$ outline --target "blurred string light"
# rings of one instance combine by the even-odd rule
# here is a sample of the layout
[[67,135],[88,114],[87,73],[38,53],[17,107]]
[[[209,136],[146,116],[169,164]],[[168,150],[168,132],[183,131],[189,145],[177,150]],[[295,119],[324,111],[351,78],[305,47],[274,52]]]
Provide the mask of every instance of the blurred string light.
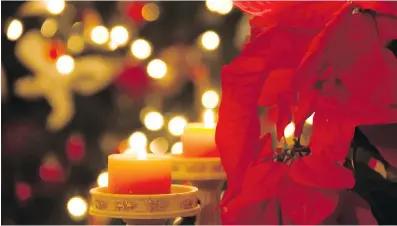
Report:
[[306,123],[310,125],[314,124],[313,123],[313,121],[314,115],[316,113],[313,113],[310,117],[306,119]]
[[174,143],[174,144],[171,149],[171,154],[178,155],[182,154],[183,152],[183,147],[182,142],[179,141],[179,142]]
[[147,129],[153,131],[157,131],[163,128],[164,123],[164,119],[161,113],[157,112],[151,112],[147,113],[144,119],[144,123]]
[[187,124],[187,120],[182,116],[175,116],[169,121],[168,125],[168,129],[171,134],[175,136],[179,136],[182,135],[183,132],[185,127]]
[[168,143],[167,139],[163,137],[158,137],[151,142],[149,146],[150,151],[155,154],[165,154],[167,152],[169,144]]
[[145,150],[147,146],[147,138],[145,134],[141,132],[135,132],[128,138],[128,142],[130,149],[135,152],[139,150]]
[[151,55],[152,49],[151,44],[147,41],[143,39],[138,39],[134,41],[131,46],[131,51],[132,55],[138,59],[142,59],[140,60],[146,59]]
[[73,219],[80,219],[84,217],[87,211],[87,204],[86,200],[83,197],[77,196],[70,198],[69,201],[67,203],[67,209],[70,215]]
[[101,45],[107,42],[109,38],[109,33],[107,28],[103,26],[97,26],[93,28],[91,32],[91,40],[95,43]]
[[72,72],[74,68],[74,60],[71,56],[65,55],[63,55],[58,58],[56,62],[56,67],[59,73],[66,75]]
[[217,49],[220,43],[220,39],[217,33],[213,31],[206,31],[206,32],[202,34],[201,39],[201,44],[204,49],[211,51]]
[[145,20],[150,22],[153,21],[157,20],[159,18],[160,12],[158,5],[154,3],[149,3],[145,5],[144,6],[142,9],[142,16]]
[[58,27],[57,28],[57,23],[54,19],[50,18],[47,18],[43,23],[41,29],[41,33],[44,37],[49,38],[54,36],[57,31]]
[[61,14],[65,7],[65,1],[63,0],[45,0],[44,2],[47,9],[49,13],[56,15]]
[[214,110],[208,109],[207,108],[204,112],[203,116],[204,126],[206,128],[214,128],[215,126],[215,115],[213,111]]
[[231,12],[233,8],[233,4],[232,0],[206,0],[206,6],[209,11],[217,13],[221,15],[226,15]]
[[124,26],[119,25],[112,28],[110,34],[110,41],[118,46],[123,46],[128,42],[129,38],[129,34],[127,30]]
[[219,96],[216,91],[211,90],[207,90],[202,96],[201,100],[202,104],[205,108],[212,109],[216,107],[218,105],[219,101]]
[[16,19],[13,19],[10,23],[7,29],[7,38],[12,41],[14,41],[18,39],[22,35],[23,31],[23,25],[21,21]]
[[165,62],[159,59],[155,59],[151,61],[150,61],[147,67],[147,72],[149,76],[156,79],[160,79],[164,77],[166,75],[167,71],[167,66]]
[[84,40],[82,36],[78,35],[73,35],[69,37],[67,41],[67,47],[70,52],[74,54],[80,54],[84,49]]
[[103,172],[99,174],[97,179],[97,183],[99,187],[107,187],[108,185],[108,172]]
[[292,137],[294,135],[295,129],[295,124],[292,122],[288,124],[284,130],[284,137],[287,138]]

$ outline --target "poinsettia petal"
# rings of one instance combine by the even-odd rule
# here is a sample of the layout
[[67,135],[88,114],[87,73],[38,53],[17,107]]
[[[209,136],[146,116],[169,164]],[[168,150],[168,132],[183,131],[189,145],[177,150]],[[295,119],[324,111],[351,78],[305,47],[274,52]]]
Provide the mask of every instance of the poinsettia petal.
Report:
[[288,173],[291,178],[296,182],[304,185],[313,187],[317,188],[332,189],[349,189],[353,187],[355,183],[353,172],[342,165],[334,162],[330,162],[323,158],[315,155],[311,155],[298,160],[292,164]]
[[339,201],[339,196],[337,191],[318,189],[302,185],[295,182],[288,176],[286,176],[279,183],[278,195],[282,209],[282,214],[287,216],[292,219],[295,224],[306,225],[313,225],[318,224],[334,212]]
[[281,69],[279,70],[275,70],[270,73],[265,82],[262,88],[261,94],[259,100],[259,105],[264,106],[271,106],[277,104],[279,100],[280,95],[284,94],[290,91],[289,90],[289,89],[292,78],[293,72],[293,70]]
[[317,98],[319,94],[319,91],[313,88],[308,88],[308,89],[299,93],[298,103],[297,104],[296,109],[294,113],[295,133],[295,137],[300,137],[304,125],[307,118],[311,116],[315,111],[316,104],[317,102]]

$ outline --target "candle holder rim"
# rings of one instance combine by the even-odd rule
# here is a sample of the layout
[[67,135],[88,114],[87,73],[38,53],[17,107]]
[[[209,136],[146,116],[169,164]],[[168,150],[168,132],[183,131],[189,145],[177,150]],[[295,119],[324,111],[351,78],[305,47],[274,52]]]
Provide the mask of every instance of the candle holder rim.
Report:
[[[115,197],[119,197],[138,198],[159,197],[163,197],[179,195],[184,195],[193,193],[198,192],[198,189],[199,188],[187,185],[172,184],[171,187],[171,193],[167,194],[117,194],[108,192],[107,187],[96,187],[91,189],[90,192],[91,195],[103,195]],[[184,192],[172,192],[172,188],[183,188],[187,190]]]

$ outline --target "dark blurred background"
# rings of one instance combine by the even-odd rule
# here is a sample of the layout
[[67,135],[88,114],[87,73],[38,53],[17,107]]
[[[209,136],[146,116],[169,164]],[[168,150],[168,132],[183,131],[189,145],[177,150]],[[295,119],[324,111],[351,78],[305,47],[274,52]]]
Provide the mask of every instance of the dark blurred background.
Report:
[[[219,72],[221,67],[237,55],[249,31],[248,18],[230,5],[232,1],[226,1],[220,6],[210,2],[128,2],[124,1],[76,2],[65,2],[61,1],[46,2],[1,2],[1,13],[2,32],[1,41],[2,91],[1,128],[2,224],[122,224],[118,220],[88,219],[85,208],[89,189],[106,180],[106,161],[109,154],[122,152],[128,149],[128,138],[133,134],[136,142],[144,142],[152,152],[165,152],[177,147],[180,129],[184,124],[183,120],[172,120],[176,116],[187,121],[201,120],[202,111],[209,107],[216,112],[219,98]],[[382,218],[384,223],[393,223],[392,212],[387,213],[387,209],[396,209],[395,194],[388,196],[390,188],[377,196],[369,194],[367,187],[374,181],[363,177],[360,190],[376,209],[387,214]],[[52,79],[50,83],[43,83],[43,79],[39,81],[38,91],[46,90],[46,95],[34,95],[21,79],[38,77]],[[74,72],[66,73],[71,66],[59,59],[65,55],[74,60]],[[109,63],[104,66],[109,72],[93,70],[103,62],[91,57],[99,57]],[[80,60],[86,58],[95,59],[89,64],[78,64]],[[52,109],[56,109],[55,120],[48,120]],[[92,68],[92,72],[77,72],[84,67]],[[157,58],[163,61],[154,61],[152,69],[148,69],[151,61]],[[389,47],[396,52],[396,41]],[[14,51],[19,44],[23,53]],[[22,55],[34,56],[28,61]],[[167,71],[161,71],[165,64]],[[95,78],[95,72],[102,75]],[[94,89],[88,89],[90,83]]]

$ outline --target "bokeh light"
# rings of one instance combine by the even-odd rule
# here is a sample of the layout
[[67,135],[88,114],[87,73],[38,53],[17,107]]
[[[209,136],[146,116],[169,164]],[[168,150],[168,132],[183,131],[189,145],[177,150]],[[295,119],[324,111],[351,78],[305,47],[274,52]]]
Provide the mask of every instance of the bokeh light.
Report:
[[157,112],[150,112],[145,116],[144,121],[144,123],[147,129],[151,130],[152,131],[157,131],[163,128],[164,123],[164,119],[161,113]]
[[216,11],[220,14],[222,15],[226,15],[230,13],[231,12],[233,8],[233,4],[232,0],[217,0],[220,1],[220,2]]
[[149,76],[155,79],[160,79],[164,77],[166,75],[167,71],[167,66],[165,62],[159,59],[155,59],[151,61],[150,61],[147,67],[147,72]]
[[128,42],[129,38],[129,34],[127,30],[124,26],[119,25],[114,27],[113,27],[110,33],[110,38],[111,42],[116,44],[118,46],[123,46]]
[[211,51],[217,49],[220,43],[220,39],[217,33],[213,31],[206,31],[206,32],[202,34],[201,39],[201,44],[204,49]]
[[158,137],[151,142],[149,146],[150,151],[155,154],[163,154],[167,152],[169,144],[166,138],[162,137]]
[[107,187],[108,185],[108,172],[103,172],[99,174],[97,179],[97,183],[99,187]]
[[295,124],[292,122],[288,124],[284,130],[284,136],[287,138],[292,137],[294,135],[295,129]]
[[179,136],[183,134],[184,129],[187,124],[187,119],[182,116],[175,116],[169,121],[168,125],[168,129],[171,134],[175,136]]
[[232,0],[206,0],[205,4],[206,4],[207,9],[212,12],[219,13],[217,14],[225,15],[231,12],[233,8],[233,4]]
[[141,132],[134,132],[128,139],[128,143],[130,148],[135,151],[141,150],[145,150],[147,146],[147,138],[145,134]]
[[97,26],[93,28],[91,32],[91,40],[95,43],[101,45],[107,42],[109,38],[109,33],[107,28],[103,26]]
[[70,52],[74,54],[80,54],[84,49],[84,40],[82,36],[78,35],[73,35],[69,37],[67,43],[67,47]]
[[149,3],[145,5],[144,6],[142,9],[142,17],[147,21],[154,21],[158,19],[160,14],[160,11],[158,5],[154,3]]
[[306,119],[306,123],[310,125],[314,124],[313,123],[314,114],[316,113],[314,113],[310,116],[308,116],[310,117]]
[[131,46],[131,51],[132,55],[138,59],[142,59],[140,60],[146,59],[151,55],[152,49],[151,44],[147,41],[143,39],[138,39],[133,42]]
[[63,0],[45,0],[45,5],[49,13],[50,12],[52,14],[57,15],[61,13],[64,10],[65,6],[65,1]]
[[12,41],[19,39],[23,32],[23,25],[21,21],[16,19],[13,19],[8,26],[7,31],[7,38]]
[[178,141],[180,142],[176,142],[172,147],[171,150],[171,154],[175,155],[179,155],[183,153],[183,146],[182,142]]
[[74,60],[71,56],[65,55],[63,55],[58,58],[56,62],[56,67],[59,73],[64,74],[64,75],[68,74],[72,72],[74,68]]
[[70,215],[73,219],[79,219],[86,215],[87,209],[87,204],[86,200],[83,197],[77,196],[70,198],[69,201],[67,203],[67,209]]
[[57,31],[58,27],[57,28],[57,23],[54,19],[50,18],[47,18],[43,23],[41,28],[41,32],[43,36],[49,38],[54,36]]
[[216,107],[218,105],[219,101],[219,96],[217,92],[212,90],[207,90],[202,96],[201,100],[202,104],[205,108],[212,109]]

